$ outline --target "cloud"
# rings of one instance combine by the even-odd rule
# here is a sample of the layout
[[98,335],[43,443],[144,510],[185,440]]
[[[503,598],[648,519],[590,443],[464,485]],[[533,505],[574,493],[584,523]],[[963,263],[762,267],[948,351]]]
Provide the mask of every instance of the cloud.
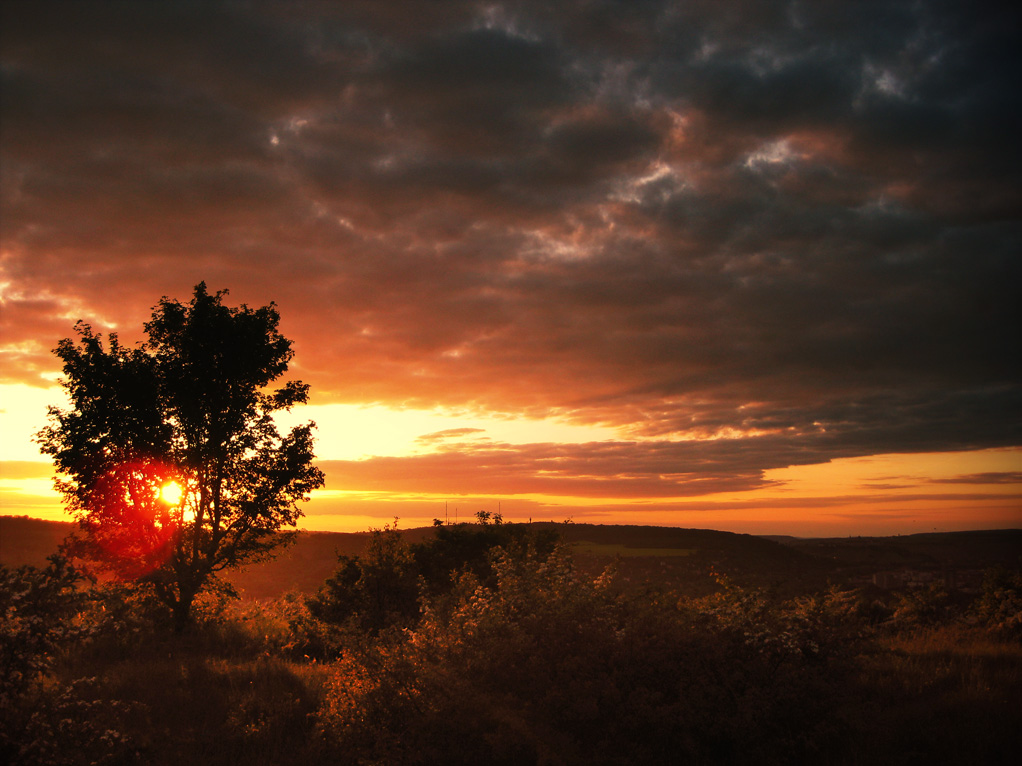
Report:
[[[200,279],[250,304],[279,303],[284,333],[296,340],[296,369],[320,401],[454,407],[613,425],[636,440],[559,456],[554,448],[465,445],[433,456],[358,464],[365,482],[400,484],[406,461],[438,472],[433,482],[486,483],[467,466],[492,461],[503,492],[520,476],[531,491],[578,491],[576,477],[601,475],[591,493],[648,492],[653,496],[759,486],[767,468],[882,451],[973,449],[1020,444],[1019,272],[1020,198],[1017,10],[974,7],[966,3],[664,3],[413,4],[249,4],[20,4],[4,9],[0,203],[3,379],[44,384],[56,367],[50,351],[78,317],[133,338],[161,294],[185,299]],[[354,466],[336,465],[338,477],[354,476]]]
[[776,436],[713,439],[693,441],[607,441],[578,444],[512,444],[492,442],[438,442],[452,432],[434,434],[439,450],[419,455],[320,462],[330,488],[364,492],[392,491],[409,493],[566,496],[600,498],[668,498],[691,497],[721,492],[741,492],[775,485],[763,475],[767,469],[823,462],[857,453],[821,438],[810,449],[805,441]]
[[466,427],[460,428],[447,429],[422,435],[416,438],[416,441],[424,444],[439,443],[454,439],[459,439],[468,436],[485,433],[485,429]]
[[932,479],[932,483],[955,484],[1022,484],[1022,472],[985,472],[981,473],[971,474],[952,478]]
[[671,497],[697,495],[718,491],[751,489],[767,485],[756,467],[746,468],[738,458],[717,459],[681,445],[601,442],[577,445],[540,444],[528,445],[489,444],[459,445],[430,454],[405,457],[376,457],[359,461],[320,461],[330,487],[361,491],[421,492],[440,494],[525,495],[539,494],[584,497]]

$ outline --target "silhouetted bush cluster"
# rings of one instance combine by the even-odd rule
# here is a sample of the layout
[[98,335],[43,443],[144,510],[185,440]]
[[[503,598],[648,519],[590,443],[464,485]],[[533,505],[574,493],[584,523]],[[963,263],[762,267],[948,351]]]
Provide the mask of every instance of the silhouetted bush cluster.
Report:
[[359,753],[358,763],[554,763],[577,764],[792,762],[816,755],[830,725],[827,701],[844,674],[830,618],[838,610],[833,602],[805,602],[780,608],[768,606],[765,597],[729,590],[707,602],[665,600],[662,596],[625,597],[616,593],[609,574],[595,580],[580,576],[566,555],[509,554],[502,550],[491,560],[492,584],[467,571],[453,587],[453,603],[438,611],[426,603],[420,624],[345,653],[333,675],[320,717],[323,730],[340,752]]
[[55,766],[86,764],[113,765],[135,763],[138,754],[129,737],[118,726],[130,704],[98,698],[94,679],[77,679],[65,684],[44,683],[58,653],[73,645],[88,642],[97,631],[104,629],[105,620],[96,619],[94,595],[78,588],[83,576],[64,559],[55,555],[44,569],[25,566],[13,570],[0,566],[0,747],[0,762],[14,764],[45,764]]
[[1022,572],[1018,571],[1013,572],[1000,568],[989,571],[985,577],[982,592],[971,608],[971,614],[978,623],[1000,634],[1022,640]]
[[0,705],[7,707],[24,694],[49,666],[53,655],[62,643],[79,638],[82,628],[71,621],[83,600],[76,587],[81,575],[64,559],[54,556],[44,570],[24,566],[14,570],[0,566],[0,613],[3,617],[0,633]]
[[434,525],[432,537],[420,543],[406,544],[395,525],[373,531],[366,551],[361,556],[340,556],[338,570],[309,602],[311,614],[324,622],[375,635],[386,629],[413,626],[418,622],[424,602],[430,602],[434,609],[439,607],[464,573],[471,573],[482,585],[493,586],[496,577],[493,565],[493,553],[499,550],[512,557],[520,557],[529,552],[542,558],[551,554],[557,541],[556,533],[548,529],[535,529],[525,524],[504,524],[499,514],[479,512],[479,524]]

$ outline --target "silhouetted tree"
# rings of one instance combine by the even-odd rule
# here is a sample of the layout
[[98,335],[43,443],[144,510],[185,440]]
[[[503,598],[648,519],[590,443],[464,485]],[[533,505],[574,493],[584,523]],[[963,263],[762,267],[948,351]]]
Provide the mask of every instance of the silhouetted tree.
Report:
[[93,559],[120,578],[150,581],[159,597],[173,612],[177,630],[188,622],[193,598],[222,570],[265,557],[290,538],[278,530],[294,525],[302,513],[298,504],[324,482],[322,472],[313,466],[312,422],[280,437],[271,415],[307,400],[309,386],[294,380],[273,391],[265,388],[284,374],[293,355],[290,341],[278,332],[279,315],[273,303],[257,309],[223,306],[224,290],[211,296],[200,282],[189,305],[163,297],[144,326],[148,339],[134,348],[123,347],[113,332],[106,345],[87,323],[77,323],[78,343],[64,338],[54,352],[63,361],[64,383],[71,409],[49,408],[50,424],[36,435],[43,453],[51,455],[63,478],[55,482],[80,525],[75,553]]

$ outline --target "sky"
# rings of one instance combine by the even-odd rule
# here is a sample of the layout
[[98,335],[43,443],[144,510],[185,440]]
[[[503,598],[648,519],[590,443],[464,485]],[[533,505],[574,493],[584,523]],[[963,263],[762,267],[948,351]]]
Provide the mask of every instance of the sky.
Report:
[[829,536],[1022,527],[1022,391],[1019,294],[1022,242],[1020,10],[985,2],[712,2],[583,0],[528,2],[31,2],[0,5],[0,513],[66,519],[32,434],[46,423],[46,406],[63,402],[54,348],[79,319],[135,343],[161,295],[186,301],[199,281],[252,308],[275,301],[296,354],[290,372],[312,386],[311,404],[282,419],[282,426],[316,420],[318,459],[328,482],[305,506],[304,528],[352,532],[399,519],[402,528],[498,510],[506,519],[666,525],[765,534]]

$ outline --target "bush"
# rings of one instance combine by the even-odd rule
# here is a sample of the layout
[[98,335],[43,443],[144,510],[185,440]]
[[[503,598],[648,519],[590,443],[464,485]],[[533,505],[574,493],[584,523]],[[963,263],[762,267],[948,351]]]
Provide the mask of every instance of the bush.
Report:
[[420,619],[423,598],[434,603],[434,609],[445,600],[463,574],[470,573],[483,585],[491,588],[497,579],[492,564],[495,553],[501,551],[516,559],[529,552],[543,560],[554,548],[558,536],[551,530],[537,530],[526,524],[505,524],[500,516],[480,511],[478,524],[434,525],[434,537],[413,545],[406,544],[397,529],[397,523],[373,531],[366,552],[360,556],[339,557],[339,567],[316,596],[308,600],[311,614],[323,622],[347,628],[351,632],[375,635],[388,629],[414,627]]
[[95,630],[88,594],[77,587],[83,577],[61,557],[53,556],[45,570],[26,566],[13,571],[0,566],[0,694],[0,761],[7,763],[69,765],[134,763],[138,756],[129,739],[118,730],[116,722],[127,707],[120,702],[95,699],[88,678],[65,685],[45,682],[60,649],[91,637]]
[[25,565],[13,570],[0,566],[0,612],[3,618],[0,622],[0,707],[8,707],[29,689],[50,666],[55,652],[61,644],[79,637],[81,629],[72,619],[85,599],[76,588],[82,576],[62,557],[52,556],[45,570]]
[[998,633],[1022,640],[1022,571],[1010,571],[1003,569],[993,569],[986,573],[981,594],[974,603],[971,610],[972,616],[982,625]]
[[337,668],[320,714],[321,729],[341,753],[358,753],[357,763],[553,763],[578,764],[790,762],[818,755],[833,724],[825,700],[840,678],[828,651],[809,651],[811,631],[793,631],[794,617],[773,614],[764,603],[743,601],[732,591],[710,604],[669,600],[653,595],[628,599],[615,594],[608,575],[593,581],[579,576],[567,557],[557,553],[544,561],[533,553],[517,559],[504,555],[494,560],[495,586],[488,589],[469,573],[456,586],[457,604],[449,613],[426,609],[421,625],[347,653]]
[[250,602],[236,612],[231,622],[246,633],[262,652],[298,660],[323,660],[335,658],[340,651],[342,637],[338,628],[319,619],[310,610],[307,598],[299,592],[291,591],[268,603]]
[[914,628],[934,626],[948,621],[954,616],[955,604],[951,595],[940,583],[932,583],[926,587],[904,591],[897,594],[897,599],[892,617],[896,628]]
[[68,685],[32,695],[26,702],[30,702],[32,712],[27,718],[20,733],[20,743],[9,762],[14,766],[21,764],[36,766],[117,766],[140,763],[141,757],[130,736],[121,731],[125,719],[140,706],[97,698],[96,679],[78,679]]
[[327,580],[320,592],[308,601],[310,613],[318,619],[334,625],[347,625],[360,631],[373,634],[395,625],[408,625],[417,620],[419,612],[419,594],[418,575],[410,548],[405,544],[396,528],[396,521],[394,526],[388,526],[381,530],[373,530],[366,553],[361,556],[339,558],[339,566],[333,576]]

